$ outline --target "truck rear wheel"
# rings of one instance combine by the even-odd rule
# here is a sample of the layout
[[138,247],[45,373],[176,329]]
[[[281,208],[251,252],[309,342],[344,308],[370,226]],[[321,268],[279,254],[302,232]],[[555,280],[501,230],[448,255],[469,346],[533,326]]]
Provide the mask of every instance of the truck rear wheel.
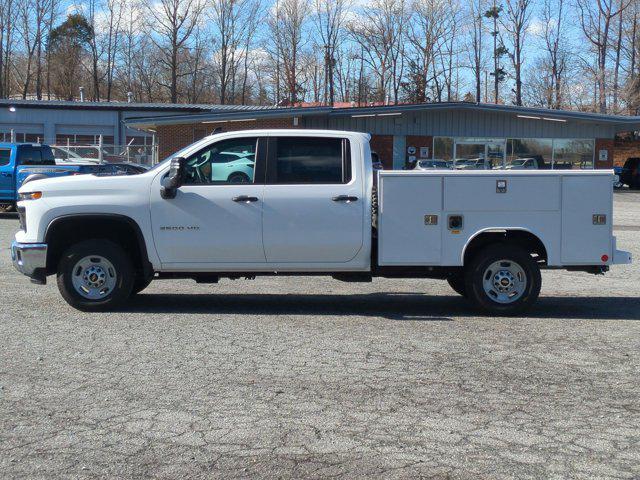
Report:
[[495,315],[517,315],[528,309],[538,298],[541,286],[541,278],[539,266],[527,251],[517,246],[508,244],[497,244],[488,247],[479,252],[472,260],[465,272],[465,281],[467,296],[478,308],[487,313]]
[[66,250],[59,261],[57,273],[57,282],[59,290],[64,299],[74,308],[84,311],[106,311],[115,309],[122,305],[129,297],[133,288],[134,273],[130,259],[122,248],[117,244],[107,240],[88,240],[74,244]]

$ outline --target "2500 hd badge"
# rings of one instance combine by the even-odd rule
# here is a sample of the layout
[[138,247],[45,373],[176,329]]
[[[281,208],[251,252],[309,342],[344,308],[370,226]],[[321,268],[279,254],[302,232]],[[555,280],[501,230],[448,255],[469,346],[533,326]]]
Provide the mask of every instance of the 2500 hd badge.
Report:
[[178,231],[191,230],[191,231],[200,229],[200,227],[196,225],[197,226],[161,226],[160,229],[162,231]]

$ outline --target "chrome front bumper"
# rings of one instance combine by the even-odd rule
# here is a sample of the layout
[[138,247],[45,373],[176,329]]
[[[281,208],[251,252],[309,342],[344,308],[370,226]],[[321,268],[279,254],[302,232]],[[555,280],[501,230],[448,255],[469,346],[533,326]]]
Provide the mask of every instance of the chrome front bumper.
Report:
[[21,243],[13,241],[11,247],[11,254],[14,267],[21,273],[31,278],[32,282],[40,284],[46,283],[46,271],[47,249],[47,244],[25,243]]

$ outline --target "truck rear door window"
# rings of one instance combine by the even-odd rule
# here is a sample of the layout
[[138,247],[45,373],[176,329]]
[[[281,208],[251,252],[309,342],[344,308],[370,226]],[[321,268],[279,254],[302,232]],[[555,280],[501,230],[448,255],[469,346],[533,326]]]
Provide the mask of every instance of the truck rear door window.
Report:
[[270,183],[285,184],[337,184],[348,183],[351,178],[348,140],[336,138],[300,137],[278,137],[275,156],[270,155],[272,160],[269,166],[271,171],[269,175]]
[[10,161],[11,151],[10,149],[0,149],[0,166],[2,166],[9,165]]
[[55,159],[48,148],[43,153],[43,148],[29,145],[20,145],[18,150],[19,154],[19,163],[23,165],[35,165],[39,166],[48,165],[55,165]]

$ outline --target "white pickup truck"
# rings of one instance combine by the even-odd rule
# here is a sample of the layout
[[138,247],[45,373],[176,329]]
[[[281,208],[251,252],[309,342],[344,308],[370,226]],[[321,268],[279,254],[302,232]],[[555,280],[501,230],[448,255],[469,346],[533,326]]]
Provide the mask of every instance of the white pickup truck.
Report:
[[308,130],[255,130],[217,134],[196,142],[143,174],[122,177],[75,176],[31,181],[19,189],[20,228],[11,247],[14,266],[37,283],[45,283],[47,275],[56,274],[60,293],[71,306],[84,310],[116,309],[156,278],[193,278],[199,282],[215,283],[221,278],[252,278],[262,275],[330,275],[341,281],[369,281],[374,277],[438,278],[448,280],[452,288],[487,313],[509,315],[522,312],[536,300],[541,287],[540,268],[562,268],[603,274],[612,264],[631,263],[631,254],[617,250],[612,230],[612,171],[376,171],[372,170],[369,135],[351,132]]

